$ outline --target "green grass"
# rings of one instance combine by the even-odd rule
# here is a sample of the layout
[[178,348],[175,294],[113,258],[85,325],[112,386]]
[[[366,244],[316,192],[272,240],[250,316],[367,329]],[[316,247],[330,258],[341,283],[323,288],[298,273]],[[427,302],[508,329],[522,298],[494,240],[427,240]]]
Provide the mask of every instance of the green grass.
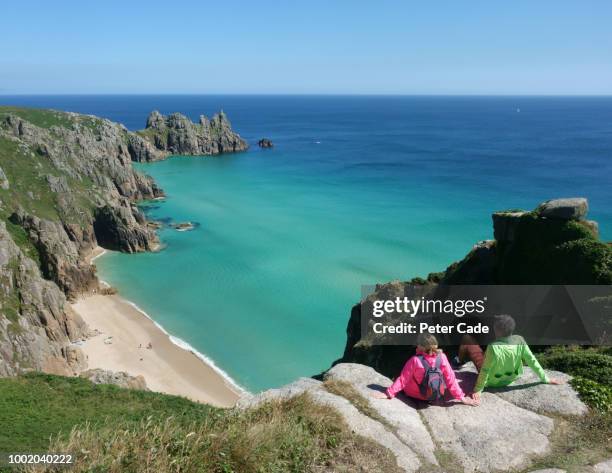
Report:
[[21,226],[13,223],[0,213],[0,215],[5,221],[6,227],[14,243],[30,258],[35,261],[38,266],[40,266],[40,256],[36,247],[32,244],[25,231]]
[[179,397],[162,395],[149,392],[125,390],[112,385],[94,385],[85,379],[61,377],[36,373],[17,378],[0,378],[0,443],[3,451],[47,451],[49,444],[49,438],[61,432],[68,434],[74,426],[88,422],[94,426],[102,424],[109,418],[114,422],[138,422],[150,416],[161,419],[171,416],[179,423],[198,421],[219,414],[220,410],[207,406],[194,403]]
[[22,107],[6,106],[0,106],[0,119],[2,119],[10,114],[15,115],[33,124],[42,128],[50,128],[54,126],[66,127],[69,128],[73,125],[74,121],[70,116],[65,113],[53,110],[48,110]]
[[18,205],[22,207],[27,211],[42,218],[53,219],[58,219],[55,196],[49,188],[45,174],[58,174],[49,162],[33,152],[19,147],[18,143],[0,136],[0,165],[7,176],[11,186],[8,190],[0,189],[0,198],[9,211],[15,210]]
[[[17,378],[0,379],[0,443],[2,451],[72,452],[76,457],[76,464],[71,471],[138,472],[161,471],[240,473],[301,473],[326,471],[347,472],[399,472],[394,456],[386,449],[353,433],[333,408],[316,404],[306,394],[284,401],[273,401],[248,410],[212,408],[177,397],[148,392],[126,390],[107,385],[94,385],[87,380],[39,374],[32,374]],[[45,471],[43,467],[27,471]]]

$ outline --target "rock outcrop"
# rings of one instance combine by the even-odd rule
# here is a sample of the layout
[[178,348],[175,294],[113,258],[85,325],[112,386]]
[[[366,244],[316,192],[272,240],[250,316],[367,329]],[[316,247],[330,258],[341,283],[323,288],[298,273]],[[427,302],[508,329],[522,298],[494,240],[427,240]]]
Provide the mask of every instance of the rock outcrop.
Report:
[[79,376],[88,380],[95,384],[112,384],[123,388],[139,390],[148,390],[145,379],[142,375],[132,376],[125,372],[116,372],[100,369],[91,369],[80,373]]
[[275,145],[273,143],[270,139],[264,138],[263,138],[258,141],[258,146],[261,148],[271,148]]
[[198,123],[194,123],[187,117],[179,113],[175,113],[165,116],[154,110],[148,117],[145,129],[137,132],[137,136],[143,139],[146,143],[140,142],[133,138],[130,144],[133,160],[138,161],[153,161],[162,159],[172,154],[183,155],[213,155],[246,150],[248,145],[232,128],[227,116],[222,112],[215,115],[210,120],[202,114]]
[[[478,242],[463,260],[452,264],[443,272],[430,274],[426,279],[418,278],[403,282],[398,281],[377,285],[375,293],[368,298],[388,299],[398,296],[403,297],[408,286],[412,284],[490,284],[597,285],[612,285],[612,246],[599,240],[596,223],[585,219],[588,206],[585,198],[548,200],[533,211],[512,210],[496,212],[492,215],[495,239]],[[341,361],[362,363],[373,367],[384,374],[391,375],[400,371],[404,362],[412,353],[413,347],[380,345],[373,340],[361,339],[361,304],[357,304],[352,309],[347,328],[347,341]]]
[[[306,393],[316,402],[329,405],[339,410],[351,430],[386,447],[395,455],[398,465],[405,471],[443,471],[449,461],[453,461],[453,470],[489,472],[527,469],[535,460],[551,452],[551,436],[554,430],[553,419],[542,413],[539,407],[553,404],[560,394],[567,409],[562,412],[556,411],[555,415],[580,415],[586,412],[586,407],[576,398],[570,386],[532,385],[528,373],[520,385],[524,395],[519,398],[505,398],[502,393],[484,393],[481,406],[476,408],[450,401],[445,405],[432,405],[408,399],[401,394],[393,400],[372,398],[371,394],[390,386],[391,380],[366,366],[358,364],[337,364],[325,374],[325,382],[303,378],[289,385],[254,395],[246,395],[237,403],[241,409],[275,399],[287,398]],[[340,381],[352,387],[361,399],[333,394],[327,390],[329,381]],[[474,380],[469,367],[459,373],[458,378],[464,389],[469,389]],[[541,398],[543,403],[534,410],[523,401],[528,397]]]
[[55,282],[68,297],[74,297],[82,292],[88,292],[98,287],[98,281],[96,276],[95,267],[84,260],[83,256],[94,248],[96,239],[90,226],[77,233],[75,228],[69,227],[68,232],[61,222],[46,220],[30,215],[26,215],[19,211],[12,214],[10,218],[12,222],[23,227],[38,252],[40,267],[44,277]]

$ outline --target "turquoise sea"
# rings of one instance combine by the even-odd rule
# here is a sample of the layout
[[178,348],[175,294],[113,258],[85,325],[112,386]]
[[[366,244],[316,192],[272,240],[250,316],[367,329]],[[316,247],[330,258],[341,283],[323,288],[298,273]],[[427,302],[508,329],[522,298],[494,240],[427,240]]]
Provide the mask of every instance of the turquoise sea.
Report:
[[[0,97],[0,102],[92,113],[122,122],[131,129],[143,128],[148,112],[157,108],[163,113],[180,111],[194,118],[224,108],[235,128],[253,145],[249,152],[210,158],[174,157],[163,162],[137,166],[154,177],[168,195],[167,200],[146,205],[148,216],[168,222],[194,221],[200,225],[189,233],[166,228],[159,233],[165,249],[158,253],[130,255],[113,253],[96,260],[100,275],[170,332],[207,356],[244,388],[256,391],[320,372],[343,353],[349,309],[360,297],[361,286],[396,279],[406,279],[442,269],[466,254],[477,240],[492,238],[491,211],[507,208],[532,208],[547,197],[587,196],[591,203],[591,218],[599,221],[603,238],[612,240],[612,98],[490,97],[94,96]],[[275,141],[274,150],[258,150],[256,140],[265,136]]]

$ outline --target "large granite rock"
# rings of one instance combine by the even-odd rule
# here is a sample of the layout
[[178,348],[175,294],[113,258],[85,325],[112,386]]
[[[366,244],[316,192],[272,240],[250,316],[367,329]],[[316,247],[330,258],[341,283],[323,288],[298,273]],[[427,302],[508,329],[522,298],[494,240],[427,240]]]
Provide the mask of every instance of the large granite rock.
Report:
[[411,448],[429,463],[436,465],[437,461],[435,455],[435,445],[427,429],[423,423],[415,402],[400,394],[397,398],[390,400],[373,398],[372,394],[377,391],[381,391],[393,383],[390,379],[378,373],[373,369],[364,365],[351,363],[337,364],[325,374],[325,380],[335,380],[348,383],[369,403],[371,408],[375,410],[380,417],[393,427],[398,438]]
[[588,408],[579,398],[568,382],[572,378],[564,373],[553,371],[546,371],[549,377],[566,381],[566,384],[560,385],[543,384],[530,368],[525,368],[523,375],[508,387],[489,390],[501,398],[518,406],[538,413],[568,416],[581,416],[588,413]]
[[528,467],[532,458],[546,454],[550,447],[548,438],[553,428],[553,420],[518,407],[493,394],[484,392],[480,406],[476,408],[461,404],[455,404],[451,406],[428,406],[420,411],[436,443],[442,450],[455,457],[465,471],[478,471],[482,472],[505,471]]
[[588,212],[588,203],[586,198],[561,198],[547,201],[541,204],[536,210],[539,216],[547,218],[551,218],[569,220],[579,220],[584,218]]
[[[456,461],[460,469],[466,472],[495,472],[527,469],[534,460],[550,453],[550,438],[554,428],[554,421],[542,412],[570,417],[584,413],[584,407],[569,385],[554,386],[531,383],[533,373],[527,372],[519,381],[519,388],[513,391],[484,392],[480,406],[473,407],[452,401],[442,405],[432,405],[400,396],[392,400],[373,398],[372,394],[391,385],[391,380],[366,366],[352,363],[340,363],[324,374],[325,383],[309,378],[302,378],[291,384],[255,395],[247,394],[238,403],[239,408],[253,407],[270,400],[289,398],[307,392],[315,402],[329,405],[338,410],[352,430],[383,445],[395,454],[399,465],[407,471],[418,469],[437,471],[440,456]],[[359,403],[361,411],[353,407],[354,394],[346,398],[329,392],[324,388],[333,382],[347,383],[363,398]],[[457,377],[463,389],[468,392],[472,390],[476,377],[473,365],[469,364],[458,371]],[[367,416],[362,406],[364,400],[369,407]],[[563,374],[551,372],[555,377],[564,378]],[[556,401],[561,407],[553,407]]]
[[150,161],[160,159],[171,154],[192,155],[213,155],[246,150],[248,145],[232,128],[227,116],[222,112],[215,115],[210,121],[204,116],[200,116],[199,123],[194,123],[187,117],[179,113],[175,113],[165,116],[154,110],[148,117],[145,129],[136,133],[158,151],[154,153],[151,148],[135,140],[131,145],[134,159],[140,161]]
[[139,390],[148,390],[145,379],[142,375],[132,376],[125,372],[116,372],[100,369],[91,369],[80,373],[79,376],[88,380],[95,384],[112,384],[123,388]]

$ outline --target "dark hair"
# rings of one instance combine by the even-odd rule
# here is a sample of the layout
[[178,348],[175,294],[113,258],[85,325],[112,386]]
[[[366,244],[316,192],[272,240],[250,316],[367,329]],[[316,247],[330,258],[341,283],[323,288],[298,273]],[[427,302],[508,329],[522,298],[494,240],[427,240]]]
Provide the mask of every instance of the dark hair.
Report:
[[513,318],[509,315],[495,315],[494,328],[496,335],[500,337],[504,337],[512,335],[515,329],[516,324]]

